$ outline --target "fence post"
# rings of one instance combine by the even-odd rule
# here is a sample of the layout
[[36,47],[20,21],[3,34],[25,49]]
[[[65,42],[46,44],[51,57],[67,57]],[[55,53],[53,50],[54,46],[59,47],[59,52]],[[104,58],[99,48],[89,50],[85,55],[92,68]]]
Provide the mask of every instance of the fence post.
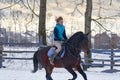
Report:
[[115,65],[114,60],[114,51],[113,53],[114,47],[114,38],[111,37],[111,63],[110,70],[113,71],[114,63]]
[[[0,54],[2,54],[3,47],[1,41],[0,44]],[[2,68],[2,56],[0,56],[0,68]]]

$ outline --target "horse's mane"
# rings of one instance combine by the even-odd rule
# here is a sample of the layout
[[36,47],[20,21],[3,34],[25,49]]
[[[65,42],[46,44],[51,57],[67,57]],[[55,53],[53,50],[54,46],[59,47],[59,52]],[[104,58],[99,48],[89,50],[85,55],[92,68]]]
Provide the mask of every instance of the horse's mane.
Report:
[[79,40],[83,40],[84,38],[84,33],[80,31],[75,33],[68,39],[68,43],[69,41],[70,43],[76,40],[76,38],[80,37],[79,38]]

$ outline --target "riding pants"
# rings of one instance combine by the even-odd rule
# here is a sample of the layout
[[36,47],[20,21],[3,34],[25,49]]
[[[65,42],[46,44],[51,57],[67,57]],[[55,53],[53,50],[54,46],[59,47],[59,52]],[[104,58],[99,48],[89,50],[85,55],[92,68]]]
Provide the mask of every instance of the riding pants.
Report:
[[56,52],[57,53],[59,53],[61,51],[62,47],[61,44],[62,46],[63,41],[54,41],[54,45],[57,47]]

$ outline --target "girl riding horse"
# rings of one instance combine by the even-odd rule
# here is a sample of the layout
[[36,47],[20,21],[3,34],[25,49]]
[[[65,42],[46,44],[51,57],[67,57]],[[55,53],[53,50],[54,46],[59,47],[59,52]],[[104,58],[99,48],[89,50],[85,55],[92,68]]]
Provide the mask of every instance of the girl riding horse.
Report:
[[68,80],[75,80],[77,77],[77,75],[73,69],[74,68],[83,76],[84,80],[88,80],[87,79],[86,73],[82,70],[80,63],[81,63],[81,58],[80,53],[82,49],[86,54],[90,54],[90,50],[88,46],[88,40],[87,35],[89,34],[83,34],[83,32],[76,32],[72,37],[71,36],[69,40],[68,38],[68,40],[65,44],[65,53],[63,57],[64,58],[59,59],[61,60],[55,59],[54,61],[54,65],[50,64],[49,57],[47,55],[48,52],[51,47],[51,46],[46,47],[39,50],[35,52],[34,57],[33,55],[33,60],[34,68],[33,73],[35,73],[38,69],[38,64],[40,64],[45,68],[46,74],[46,80],[53,80],[51,76],[52,72],[54,67],[60,68],[62,67],[66,69],[67,71],[73,75],[73,78]]

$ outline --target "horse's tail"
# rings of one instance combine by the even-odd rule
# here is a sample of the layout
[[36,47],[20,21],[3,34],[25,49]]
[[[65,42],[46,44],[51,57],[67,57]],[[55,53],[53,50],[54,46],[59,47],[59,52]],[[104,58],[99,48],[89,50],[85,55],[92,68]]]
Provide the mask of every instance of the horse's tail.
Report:
[[33,58],[33,62],[34,70],[31,72],[33,73],[37,72],[38,68],[38,61],[37,57],[38,49],[34,54]]

